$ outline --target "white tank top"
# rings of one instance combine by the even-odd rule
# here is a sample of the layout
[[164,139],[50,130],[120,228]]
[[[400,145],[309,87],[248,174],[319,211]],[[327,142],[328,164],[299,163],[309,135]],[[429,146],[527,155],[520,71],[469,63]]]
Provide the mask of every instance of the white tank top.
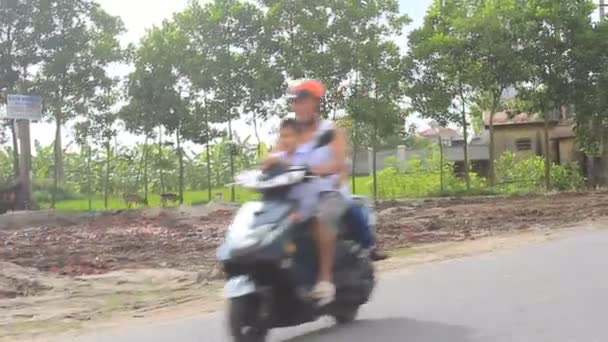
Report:
[[[299,204],[300,214],[305,218],[312,216],[316,211],[318,205],[320,193],[327,191],[336,191],[332,177],[323,177],[321,178],[316,178],[304,183],[296,185],[289,193],[289,197],[297,200]],[[322,121],[319,125],[317,130],[311,139],[307,142],[298,145],[291,159],[292,163],[296,165],[306,166],[312,168],[329,162],[333,156],[330,147],[326,146],[315,148],[321,134],[334,126],[332,122]]]

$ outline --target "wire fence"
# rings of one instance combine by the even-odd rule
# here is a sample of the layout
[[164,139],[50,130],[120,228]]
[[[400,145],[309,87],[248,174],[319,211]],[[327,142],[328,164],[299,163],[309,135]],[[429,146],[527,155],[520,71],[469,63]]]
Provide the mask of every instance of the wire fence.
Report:
[[[168,150],[145,161],[141,154],[126,150],[117,150],[107,159],[102,153],[90,158],[82,154],[64,155],[64,176],[55,188],[54,176],[54,161],[51,153],[39,153],[33,160],[33,200],[41,208],[54,208],[64,210],[88,210],[121,209],[131,206],[190,205],[202,204],[217,199],[229,201],[242,202],[258,198],[257,194],[249,190],[228,186],[232,179],[231,168],[235,173],[257,166],[256,159],[244,154],[234,156],[234,168],[230,167],[220,153],[208,164],[206,160],[196,157],[183,158],[181,170],[177,152]],[[482,170],[474,170],[469,173],[469,185],[465,179],[462,166],[452,162],[437,150],[431,148],[422,156],[414,156],[401,162],[386,152],[375,177],[371,174],[354,176],[348,181],[353,193],[373,197],[379,200],[444,196],[484,195],[541,192],[546,190],[544,163],[543,157],[519,159],[511,155],[502,156],[495,164],[496,182],[491,187]],[[553,165],[551,172],[551,181],[557,190],[567,190],[581,187],[584,181],[576,165],[561,166]],[[12,168],[2,167],[3,179],[10,179],[3,173],[12,174]]]

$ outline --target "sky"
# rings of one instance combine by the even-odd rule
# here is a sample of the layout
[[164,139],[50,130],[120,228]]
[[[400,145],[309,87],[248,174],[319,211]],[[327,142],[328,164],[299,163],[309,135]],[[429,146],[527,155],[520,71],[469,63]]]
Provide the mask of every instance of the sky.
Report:
[[[190,0],[98,0],[101,6],[110,14],[121,17],[125,25],[127,31],[121,38],[122,44],[137,43],[143,37],[147,29],[161,23],[165,19],[170,18],[173,13],[183,10]],[[419,26],[432,0],[399,0],[401,12],[409,15],[413,21],[407,28],[403,36],[396,38],[396,42],[404,50],[407,45],[407,33],[412,29]],[[45,145],[52,143],[54,139],[54,125],[50,123],[33,123],[31,127],[31,136]],[[139,141],[143,138],[133,136],[125,132],[120,132],[118,138],[119,143],[131,144]],[[276,120],[271,120],[270,124],[264,125],[260,132],[261,138],[266,141],[272,138],[271,132],[273,125],[276,125]],[[235,126],[236,133],[244,137],[252,133],[245,122],[238,122]],[[116,67],[110,71],[114,74],[126,75],[129,71],[129,67],[125,65]],[[70,135],[71,129],[68,124],[64,129],[64,140],[66,144],[73,139]],[[418,120],[414,120],[418,124],[422,124]]]

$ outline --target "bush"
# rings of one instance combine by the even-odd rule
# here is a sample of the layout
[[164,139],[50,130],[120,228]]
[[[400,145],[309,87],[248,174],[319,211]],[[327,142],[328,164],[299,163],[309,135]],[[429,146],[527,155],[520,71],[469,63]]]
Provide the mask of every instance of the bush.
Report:
[[553,165],[551,172],[551,179],[552,185],[555,190],[563,191],[572,190],[577,190],[581,188],[584,184],[584,178],[581,172],[580,166],[576,163],[571,163],[563,166],[561,165]]
[[[411,159],[403,163],[399,163],[395,157],[386,158],[385,162],[386,168],[378,172],[378,197],[386,199],[392,199],[403,197],[442,196],[444,195],[467,194],[466,184],[464,179],[456,176],[454,172],[454,163],[444,160],[442,166],[440,152],[436,147],[432,147],[427,150],[427,154],[431,157],[423,161],[419,156],[415,156]],[[472,192],[482,192],[485,186],[485,180],[474,173],[470,174]],[[368,180],[368,187],[373,193],[373,180]],[[443,167],[443,192],[441,186],[441,173]]]
[[[495,166],[497,181],[497,186],[493,189],[486,188],[486,180],[475,173],[470,173],[471,188],[467,191],[465,180],[454,173],[454,163],[444,160],[441,166],[441,155],[436,147],[430,147],[426,154],[431,158],[423,159],[417,156],[403,163],[398,162],[394,157],[386,158],[385,163],[386,167],[377,173],[378,185],[378,197],[382,199],[393,199],[407,197],[445,196],[490,195],[501,193],[506,194],[522,194],[543,191],[545,186],[544,157],[536,156],[528,158],[517,158],[513,152],[505,152],[496,162]],[[562,191],[579,189],[584,181],[580,169],[576,163],[565,165],[551,165],[551,179],[554,190]],[[369,193],[373,193],[373,179],[368,176],[366,183]],[[441,172],[443,166],[443,189],[441,189]]]
[[[543,156],[537,156],[526,158],[517,158],[513,152],[507,151],[496,161],[496,167],[497,191],[504,193],[516,193],[535,192],[542,191],[545,186],[545,161]],[[575,163],[564,165],[551,164],[551,182],[554,188],[561,191],[579,189],[583,184],[583,178],[579,166]]]
[[544,159],[538,156],[527,158],[517,158],[515,154],[509,151],[505,151],[495,163],[496,181],[496,190],[502,193],[510,193],[531,192],[540,191],[544,186]]

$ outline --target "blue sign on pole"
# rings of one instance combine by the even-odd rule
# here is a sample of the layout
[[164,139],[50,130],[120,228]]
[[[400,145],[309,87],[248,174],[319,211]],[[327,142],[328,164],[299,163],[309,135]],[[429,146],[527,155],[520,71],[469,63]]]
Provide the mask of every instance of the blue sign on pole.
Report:
[[42,117],[42,99],[40,96],[22,95],[8,95],[7,99],[6,116],[7,119],[25,120],[40,120]]

